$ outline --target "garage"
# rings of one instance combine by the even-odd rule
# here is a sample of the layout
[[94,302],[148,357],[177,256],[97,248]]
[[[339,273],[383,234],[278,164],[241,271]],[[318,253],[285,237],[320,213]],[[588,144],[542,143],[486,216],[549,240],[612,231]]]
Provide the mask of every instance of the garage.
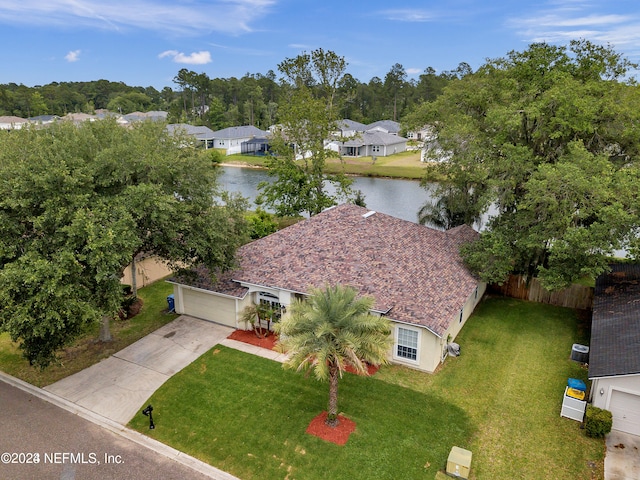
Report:
[[189,288],[183,288],[182,286],[174,285],[174,294],[176,301],[176,312],[198,318],[211,321],[232,327],[237,329],[236,320],[236,299],[228,297],[213,294]]
[[609,408],[612,414],[613,420],[613,429],[627,433],[640,436],[640,395],[630,393],[617,390],[612,390]]

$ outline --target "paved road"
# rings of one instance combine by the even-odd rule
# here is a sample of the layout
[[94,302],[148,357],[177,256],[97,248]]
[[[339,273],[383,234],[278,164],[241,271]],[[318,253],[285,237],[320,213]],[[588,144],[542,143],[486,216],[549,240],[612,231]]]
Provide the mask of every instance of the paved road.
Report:
[[[179,463],[134,442],[113,433],[93,423],[19,389],[0,381],[0,478],[16,480],[27,479],[58,479],[63,480],[90,479],[204,479],[209,478]],[[14,454],[12,460],[18,463],[7,463],[7,453]],[[36,462],[36,453],[38,463],[23,463],[29,461]]]

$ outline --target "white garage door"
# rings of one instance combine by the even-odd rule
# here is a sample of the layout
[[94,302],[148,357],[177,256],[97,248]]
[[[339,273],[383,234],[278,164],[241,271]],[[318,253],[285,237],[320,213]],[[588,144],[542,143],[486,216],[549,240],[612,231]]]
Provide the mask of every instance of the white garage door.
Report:
[[183,309],[185,314],[236,328],[235,311],[235,300],[231,298],[221,297],[193,290],[183,289]]
[[640,435],[640,395],[636,395],[629,393],[613,390],[612,393],[609,410],[612,412],[613,422],[613,429],[636,435]]

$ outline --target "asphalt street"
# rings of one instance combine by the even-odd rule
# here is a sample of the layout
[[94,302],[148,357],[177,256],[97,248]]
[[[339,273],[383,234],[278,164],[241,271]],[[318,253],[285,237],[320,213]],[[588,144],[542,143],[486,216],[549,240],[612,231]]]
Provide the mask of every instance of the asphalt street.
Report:
[[204,479],[209,478],[177,462],[69,412],[19,389],[0,381],[0,479],[20,480],[25,479],[58,479],[62,480],[87,479],[134,479],[138,480],[153,479]]

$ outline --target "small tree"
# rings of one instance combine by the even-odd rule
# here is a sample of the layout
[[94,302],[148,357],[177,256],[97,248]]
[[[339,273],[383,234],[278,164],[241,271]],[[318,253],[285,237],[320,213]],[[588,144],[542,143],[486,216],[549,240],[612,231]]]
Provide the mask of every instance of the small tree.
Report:
[[367,364],[379,365],[387,362],[387,354],[391,345],[391,329],[389,321],[383,317],[370,314],[374,299],[359,296],[355,288],[339,285],[319,289],[311,289],[309,298],[304,301],[297,301],[290,307],[290,313],[276,327],[281,336],[280,343],[289,356],[283,367],[294,368],[298,371],[312,371],[317,380],[329,382],[329,399],[326,423],[333,427],[338,425],[338,381],[348,367],[352,367],[358,374],[368,374]]
[[[252,325],[253,330],[258,338],[264,338],[269,335],[270,325],[278,311],[269,304],[263,303],[258,303],[245,307],[241,319],[242,321]],[[262,322],[267,321],[267,327],[263,329]]]

